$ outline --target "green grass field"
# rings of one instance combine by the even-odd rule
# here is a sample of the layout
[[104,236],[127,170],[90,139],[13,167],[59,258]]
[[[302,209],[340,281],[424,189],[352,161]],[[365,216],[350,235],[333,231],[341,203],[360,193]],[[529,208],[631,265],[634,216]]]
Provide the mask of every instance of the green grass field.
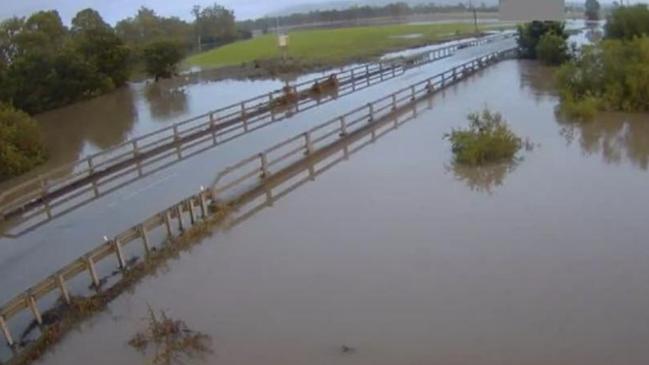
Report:
[[[427,44],[462,34],[468,34],[474,32],[474,25],[466,23],[452,23],[454,24],[399,25],[311,30],[291,32],[288,55],[308,63],[329,64],[338,64],[379,55],[389,51]],[[260,59],[272,59],[280,56],[275,35],[268,34],[254,39],[232,43],[223,47],[189,57],[186,61],[188,65],[209,68],[236,65]],[[409,34],[422,34],[417,38],[398,38]]]

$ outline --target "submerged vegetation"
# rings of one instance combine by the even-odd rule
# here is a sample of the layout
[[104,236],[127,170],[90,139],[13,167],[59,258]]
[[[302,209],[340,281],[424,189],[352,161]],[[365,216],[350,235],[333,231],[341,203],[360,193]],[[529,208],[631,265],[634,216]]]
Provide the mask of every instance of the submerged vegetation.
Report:
[[522,140],[512,132],[500,113],[494,113],[487,109],[479,113],[471,113],[468,117],[470,124],[469,129],[455,129],[445,137],[450,140],[455,163],[464,165],[475,166],[496,162],[511,161],[523,145]]
[[581,120],[591,120],[599,110],[608,111],[649,112],[649,64],[649,8],[645,5],[618,7],[609,15],[605,30],[606,35],[604,40],[596,44],[583,47],[573,60],[563,65],[558,73],[558,85],[562,100],[561,109],[568,117]]
[[568,48],[566,42],[568,35],[565,30],[565,24],[561,22],[547,21],[543,22],[539,21],[533,21],[533,22],[518,26],[518,43],[522,57],[529,59],[538,59],[548,64],[558,64],[564,61],[568,58]]
[[148,320],[148,327],[143,331],[137,333],[128,343],[132,347],[144,354],[149,350],[153,350],[153,364],[160,365],[183,364],[185,358],[192,359],[199,357],[212,352],[210,345],[211,337],[205,334],[191,330],[184,321],[170,319],[163,310],[158,317],[151,307],[149,307]]
[[11,106],[0,103],[0,181],[18,175],[27,171],[42,163],[46,160],[46,154],[41,133],[37,123],[29,115],[16,109]]

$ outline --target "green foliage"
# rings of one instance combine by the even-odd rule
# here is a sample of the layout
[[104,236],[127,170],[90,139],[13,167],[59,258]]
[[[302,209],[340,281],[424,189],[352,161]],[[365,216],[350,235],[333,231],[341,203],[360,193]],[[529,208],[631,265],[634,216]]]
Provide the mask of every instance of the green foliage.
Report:
[[587,121],[591,121],[596,116],[600,102],[598,98],[588,95],[579,99],[575,99],[569,95],[562,96],[561,108],[561,112],[572,120]]
[[537,59],[538,57],[537,52],[539,44],[543,36],[549,33],[554,34],[564,40],[564,42],[568,39],[568,35],[565,31],[565,24],[560,22],[548,21],[545,22],[537,21],[536,21],[518,26],[518,44],[523,58],[532,59]]
[[473,113],[468,116],[470,123],[469,129],[456,129],[446,136],[451,142],[456,164],[460,164],[473,166],[502,161],[511,161],[522,146],[522,140],[512,132],[507,124],[499,113],[493,113],[487,109],[479,113]]
[[587,105],[589,109],[596,105],[598,109],[621,111],[649,111],[649,63],[649,37],[641,37],[630,41],[612,40],[606,40],[595,46],[585,47],[579,55],[572,61],[562,66],[558,73],[558,83],[562,96],[563,101],[569,105],[574,104],[578,105],[580,109]]
[[157,15],[154,10],[145,7],[141,7],[135,16],[118,22],[115,28],[116,34],[129,45],[139,48],[151,43],[165,40],[179,43],[188,46],[192,43],[193,35],[193,26],[177,17],[162,17]]
[[0,104],[0,180],[19,175],[44,162],[46,158],[45,150],[39,128],[35,121],[26,114],[6,105]]
[[649,9],[647,5],[642,4],[631,6],[616,7],[608,17],[605,27],[606,38],[611,39],[625,39],[629,40],[637,37],[649,35]]
[[14,18],[0,23],[0,96],[0,100],[32,114],[55,108],[107,92],[118,86],[125,84],[129,76],[129,51],[96,11],[87,8],[78,13],[73,20],[71,30],[66,29],[56,11],[38,12],[26,19]]
[[597,0],[586,0],[585,5],[585,16],[587,20],[595,21],[600,19],[600,11],[601,7],[599,1]]
[[233,11],[227,9],[215,3],[214,5],[203,8],[197,5],[192,9],[192,13],[195,17],[195,32],[202,44],[222,44],[230,42],[237,38],[238,35]]
[[548,65],[560,65],[569,59],[569,50],[565,38],[564,38],[551,32],[543,35],[537,45],[536,52],[538,59]]
[[144,58],[146,72],[157,80],[170,77],[176,73],[177,65],[184,58],[183,46],[177,42],[169,41],[159,41],[147,45],[143,50],[143,60]]

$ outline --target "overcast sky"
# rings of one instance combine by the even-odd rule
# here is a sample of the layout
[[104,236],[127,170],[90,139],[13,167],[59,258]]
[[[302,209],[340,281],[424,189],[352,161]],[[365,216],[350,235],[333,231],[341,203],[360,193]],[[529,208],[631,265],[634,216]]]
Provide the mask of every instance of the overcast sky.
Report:
[[[155,10],[158,14],[166,16],[178,16],[182,18],[189,18],[191,9],[194,4],[207,5],[213,4],[216,0],[199,0],[185,1],[163,0],[0,0],[0,18],[4,19],[15,15],[22,16],[27,15],[39,10],[52,9],[57,9],[66,23],[80,10],[90,7],[99,11],[107,22],[113,23],[130,16],[134,15],[140,6],[146,6]],[[262,16],[274,10],[278,10],[297,3],[312,3],[321,2],[321,0],[217,0],[219,4],[234,10],[237,18],[241,19]]]
[[[113,24],[117,21],[133,15],[140,6],[146,6],[154,9],[158,14],[166,16],[178,16],[187,20],[190,16],[190,11],[193,4],[208,5],[213,4],[215,0],[199,0],[185,1],[163,0],[1,0],[0,13],[0,19],[4,19],[15,15],[24,16],[39,10],[54,9],[58,10],[66,24],[79,10],[90,7],[98,10],[107,21]],[[237,19],[244,19],[262,16],[267,14],[293,5],[324,2],[321,0],[217,0],[218,3],[234,10]],[[610,2],[613,0],[603,0],[603,2]]]

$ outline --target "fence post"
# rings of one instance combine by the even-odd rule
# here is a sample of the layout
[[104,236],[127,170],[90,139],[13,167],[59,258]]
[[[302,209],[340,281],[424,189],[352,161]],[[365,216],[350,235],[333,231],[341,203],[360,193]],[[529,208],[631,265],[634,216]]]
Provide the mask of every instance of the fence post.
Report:
[[182,214],[182,204],[180,204],[175,207],[178,220],[178,226],[180,231],[183,232],[184,230],[184,224]]
[[192,226],[196,223],[196,218],[195,214],[193,201],[193,197],[190,197],[187,202],[190,215],[190,222]]
[[133,157],[136,161],[136,166],[138,171],[138,175],[141,177],[143,173],[140,159],[138,157],[140,153],[139,150],[137,140],[133,140],[132,143],[133,153],[132,151]]
[[45,207],[46,214],[48,218],[49,219],[53,218],[52,217],[51,209],[49,199],[47,199],[48,190],[47,185],[47,178],[43,177],[40,177],[41,198],[44,203]]
[[265,153],[260,153],[259,156],[261,164],[261,169],[262,173],[261,178],[263,179],[268,177],[269,175],[268,166],[267,157]]
[[356,91],[356,79],[354,74],[356,69],[352,68],[350,74],[351,79],[352,83],[352,91]]
[[379,63],[380,80],[383,81],[384,81],[383,68],[383,63]]
[[36,304],[36,302],[34,296],[30,293],[28,293],[27,302],[28,300],[28,305],[35,319],[39,326],[43,324],[43,322],[41,314]]
[[415,101],[416,100],[416,96],[415,87],[414,85],[412,86],[411,87],[411,101]]
[[201,187],[201,192],[199,196],[200,198],[201,214],[203,219],[206,219],[208,214],[206,202],[205,197],[205,193],[203,189]]
[[370,86],[370,81],[371,77],[370,74],[369,65],[370,64],[366,65],[366,76],[367,86]]
[[64,276],[60,273],[56,275],[56,277],[57,283],[62,296],[66,303],[66,304],[70,304],[71,303],[71,299],[69,293],[65,284]]
[[305,134],[304,132],[305,141],[306,153],[307,155],[312,153],[313,151],[313,147],[311,141],[311,137],[310,132],[306,132]]
[[244,131],[247,132],[248,132],[248,124],[245,107],[245,102],[243,102],[240,104],[241,112],[241,116],[244,127]]
[[175,123],[173,126],[173,136],[176,147],[177,154],[179,158],[182,158],[180,146],[180,139],[178,131],[178,127]]
[[6,342],[9,347],[13,348],[14,344],[14,342],[7,324],[6,323],[4,316],[0,316],[0,327],[2,331],[5,338]]
[[86,265],[87,267],[92,280],[92,284],[94,285],[96,290],[99,290],[100,286],[100,283],[96,270],[93,260],[91,256],[86,256],[85,259]]
[[125,259],[120,242],[116,239],[112,240],[112,244],[115,250],[116,258],[117,256],[119,266],[122,270],[126,268],[126,263]]
[[144,224],[141,224],[138,229],[140,233],[142,240],[144,249],[147,254],[150,252],[150,241],[148,235],[148,233]]
[[397,110],[397,105],[396,94],[393,94],[392,97],[392,110],[395,111]]
[[341,136],[346,136],[347,134],[347,128],[345,116],[341,116],[340,118],[340,122]]
[[369,114],[369,122],[373,122],[374,120],[374,107],[372,103],[370,103],[368,104]]
[[210,125],[209,127],[211,131],[213,143],[215,145],[217,144],[216,131],[216,126],[215,121],[214,114],[212,111],[209,115],[209,119]]
[[171,211],[167,210],[163,213],[163,217],[167,233],[168,237],[168,239],[171,239],[173,236],[172,228],[171,223],[170,212]]

